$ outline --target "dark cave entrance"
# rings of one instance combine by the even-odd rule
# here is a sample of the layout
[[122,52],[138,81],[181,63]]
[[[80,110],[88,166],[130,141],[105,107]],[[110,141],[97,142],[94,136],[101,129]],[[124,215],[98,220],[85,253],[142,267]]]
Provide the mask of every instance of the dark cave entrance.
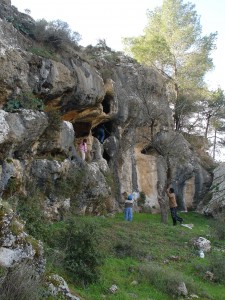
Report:
[[75,132],[75,136],[76,138],[80,138],[88,136],[90,132],[91,128],[91,123],[89,122],[77,122],[73,123],[74,130]]
[[102,102],[103,110],[103,111],[105,114],[109,114],[111,111],[111,103],[113,99],[113,96],[111,94],[107,93],[106,94]]
[[110,160],[110,157],[106,151],[104,150],[103,154],[103,158],[107,161],[108,164]]
[[141,154],[148,155],[154,155],[159,154],[156,149],[151,146],[147,146],[141,150]]

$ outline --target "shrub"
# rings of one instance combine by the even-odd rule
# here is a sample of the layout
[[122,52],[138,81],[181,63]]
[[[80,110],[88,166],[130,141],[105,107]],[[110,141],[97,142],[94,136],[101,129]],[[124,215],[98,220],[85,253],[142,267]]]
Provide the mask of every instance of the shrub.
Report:
[[27,109],[37,110],[42,111],[44,110],[44,106],[43,101],[35,96],[31,93],[29,92],[25,92],[25,93],[18,95],[17,95],[15,99],[14,97],[8,100],[3,109],[8,112],[13,112],[14,110],[22,108]]
[[139,273],[142,280],[145,280],[163,292],[174,297],[178,297],[178,287],[181,282],[185,282],[185,284],[189,293],[192,292],[197,293],[195,292],[201,293],[199,290],[198,286],[194,283],[194,280],[188,277],[184,277],[182,273],[169,268],[169,267],[157,265],[157,264],[152,262],[146,265],[143,265],[139,267]]
[[216,252],[218,253],[212,253],[211,257],[210,255],[209,266],[209,271],[210,271],[214,274],[215,278],[215,281],[221,283],[225,284],[225,254],[220,252]]
[[67,44],[77,45],[81,38],[80,34],[78,32],[74,32],[70,29],[68,24],[65,22],[60,20],[56,20],[49,22],[48,23],[45,19],[41,19],[41,20],[36,21],[35,28],[33,33],[35,38],[38,42],[44,42],[44,43],[52,45],[54,48],[58,49],[62,48]]
[[224,214],[220,214],[217,218],[212,224],[212,232],[214,237],[220,240],[225,240],[225,218]]
[[58,60],[55,54],[50,50],[49,50],[45,47],[33,47],[29,48],[30,49],[28,50],[32,53],[42,57],[54,60],[58,61],[56,60]]
[[103,68],[100,70],[102,78],[104,82],[104,84],[107,80],[108,79],[112,78],[112,75],[113,73],[111,69]]
[[32,192],[31,195],[27,196],[20,196],[18,202],[17,209],[17,213],[19,213],[21,217],[25,222],[26,220],[25,230],[30,234],[36,238],[39,239],[43,238],[46,234],[46,229],[45,225],[46,221],[43,210],[43,195],[37,190],[36,192]]
[[225,284],[225,254],[221,252],[213,252],[207,257],[209,257],[208,261],[196,264],[193,265],[194,268],[201,277],[205,279],[206,277],[206,272],[209,271],[214,274],[213,281],[220,283]]
[[26,21],[21,18],[18,16],[11,16],[6,18],[8,22],[12,23],[13,26],[19,31],[23,34],[27,35],[31,35],[32,33],[33,27],[34,25],[32,21]]
[[85,171],[87,170],[83,169],[74,168],[73,170],[72,168],[64,179],[60,179],[56,181],[56,187],[55,185],[56,193],[59,195],[61,195],[68,198],[69,197],[74,198],[74,195],[78,195],[81,190],[83,186],[84,180],[86,175]]
[[30,265],[26,263],[21,264],[9,269],[6,275],[3,280],[0,280],[0,290],[1,300],[17,300],[15,299],[24,300],[31,300],[29,299],[35,300],[39,299],[38,292],[39,294],[40,280],[37,275]]
[[19,189],[19,185],[16,178],[10,178],[8,181],[7,186],[6,186],[2,195],[3,198],[5,199],[9,197],[12,197]]
[[98,228],[95,223],[91,219],[83,218],[75,218],[70,220],[67,224],[67,229],[65,235],[65,243],[66,247],[65,258],[65,267],[75,281],[84,285],[97,281],[98,277],[99,277],[98,268],[101,264],[102,260],[102,255],[99,251],[98,246],[99,235]]

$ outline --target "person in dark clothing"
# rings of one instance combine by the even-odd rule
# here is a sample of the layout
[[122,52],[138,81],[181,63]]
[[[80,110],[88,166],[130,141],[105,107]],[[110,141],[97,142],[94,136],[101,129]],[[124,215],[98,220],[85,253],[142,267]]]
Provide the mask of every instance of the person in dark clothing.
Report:
[[125,207],[124,211],[125,215],[125,220],[128,221],[132,221],[133,217],[133,204],[134,202],[132,194],[131,196],[130,194],[127,198],[127,200],[125,200]]
[[98,140],[102,143],[104,142],[105,137],[105,133],[104,126],[102,125],[98,127],[97,130],[97,134],[96,132],[97,135],[96,136]]
[[183,223],[183,219],[177,215],[177,206],[176,197],[174,191],[174,189],[172,188],[168,188],[167,191],[167,195],[169,199],[169,203],[171,214],[171,215],[173,222],[174,227],[177,223],[177,220],[181,224]]

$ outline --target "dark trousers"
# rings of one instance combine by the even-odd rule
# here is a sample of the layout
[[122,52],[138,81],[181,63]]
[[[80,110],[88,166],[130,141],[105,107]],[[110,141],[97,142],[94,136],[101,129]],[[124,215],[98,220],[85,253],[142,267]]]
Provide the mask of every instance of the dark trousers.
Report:
[[177,215],[177,209],[175,206],[174,208],[170,208],[172,220],[173,220],[173,225],[176,225],[177,223],[178,220],[181,224],[183,221],[183,219]]

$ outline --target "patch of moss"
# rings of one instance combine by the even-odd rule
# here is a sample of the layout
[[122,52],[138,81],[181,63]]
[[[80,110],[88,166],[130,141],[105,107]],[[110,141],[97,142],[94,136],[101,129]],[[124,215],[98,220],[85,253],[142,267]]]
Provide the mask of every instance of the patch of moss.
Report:
[[11,229],[12,234],[17,236],[23,232],[23,225],[14,217],[11,222],[10,227],[10,231]]
[[33,249],[34,249],[35,253],[34,257],[37,258],[38,258],[42,255],[41,254],[40,248],[39,241],[30,236],[26,236],[25,239],[25,241],[29,244],[31,244]]
[[32,47],[27,50],[34,54],[45,58],[51,59],[56,61],[60,61],[59,60],[55,54],[55,53],[50,50],[46,49],[48,48],[42,47]]

